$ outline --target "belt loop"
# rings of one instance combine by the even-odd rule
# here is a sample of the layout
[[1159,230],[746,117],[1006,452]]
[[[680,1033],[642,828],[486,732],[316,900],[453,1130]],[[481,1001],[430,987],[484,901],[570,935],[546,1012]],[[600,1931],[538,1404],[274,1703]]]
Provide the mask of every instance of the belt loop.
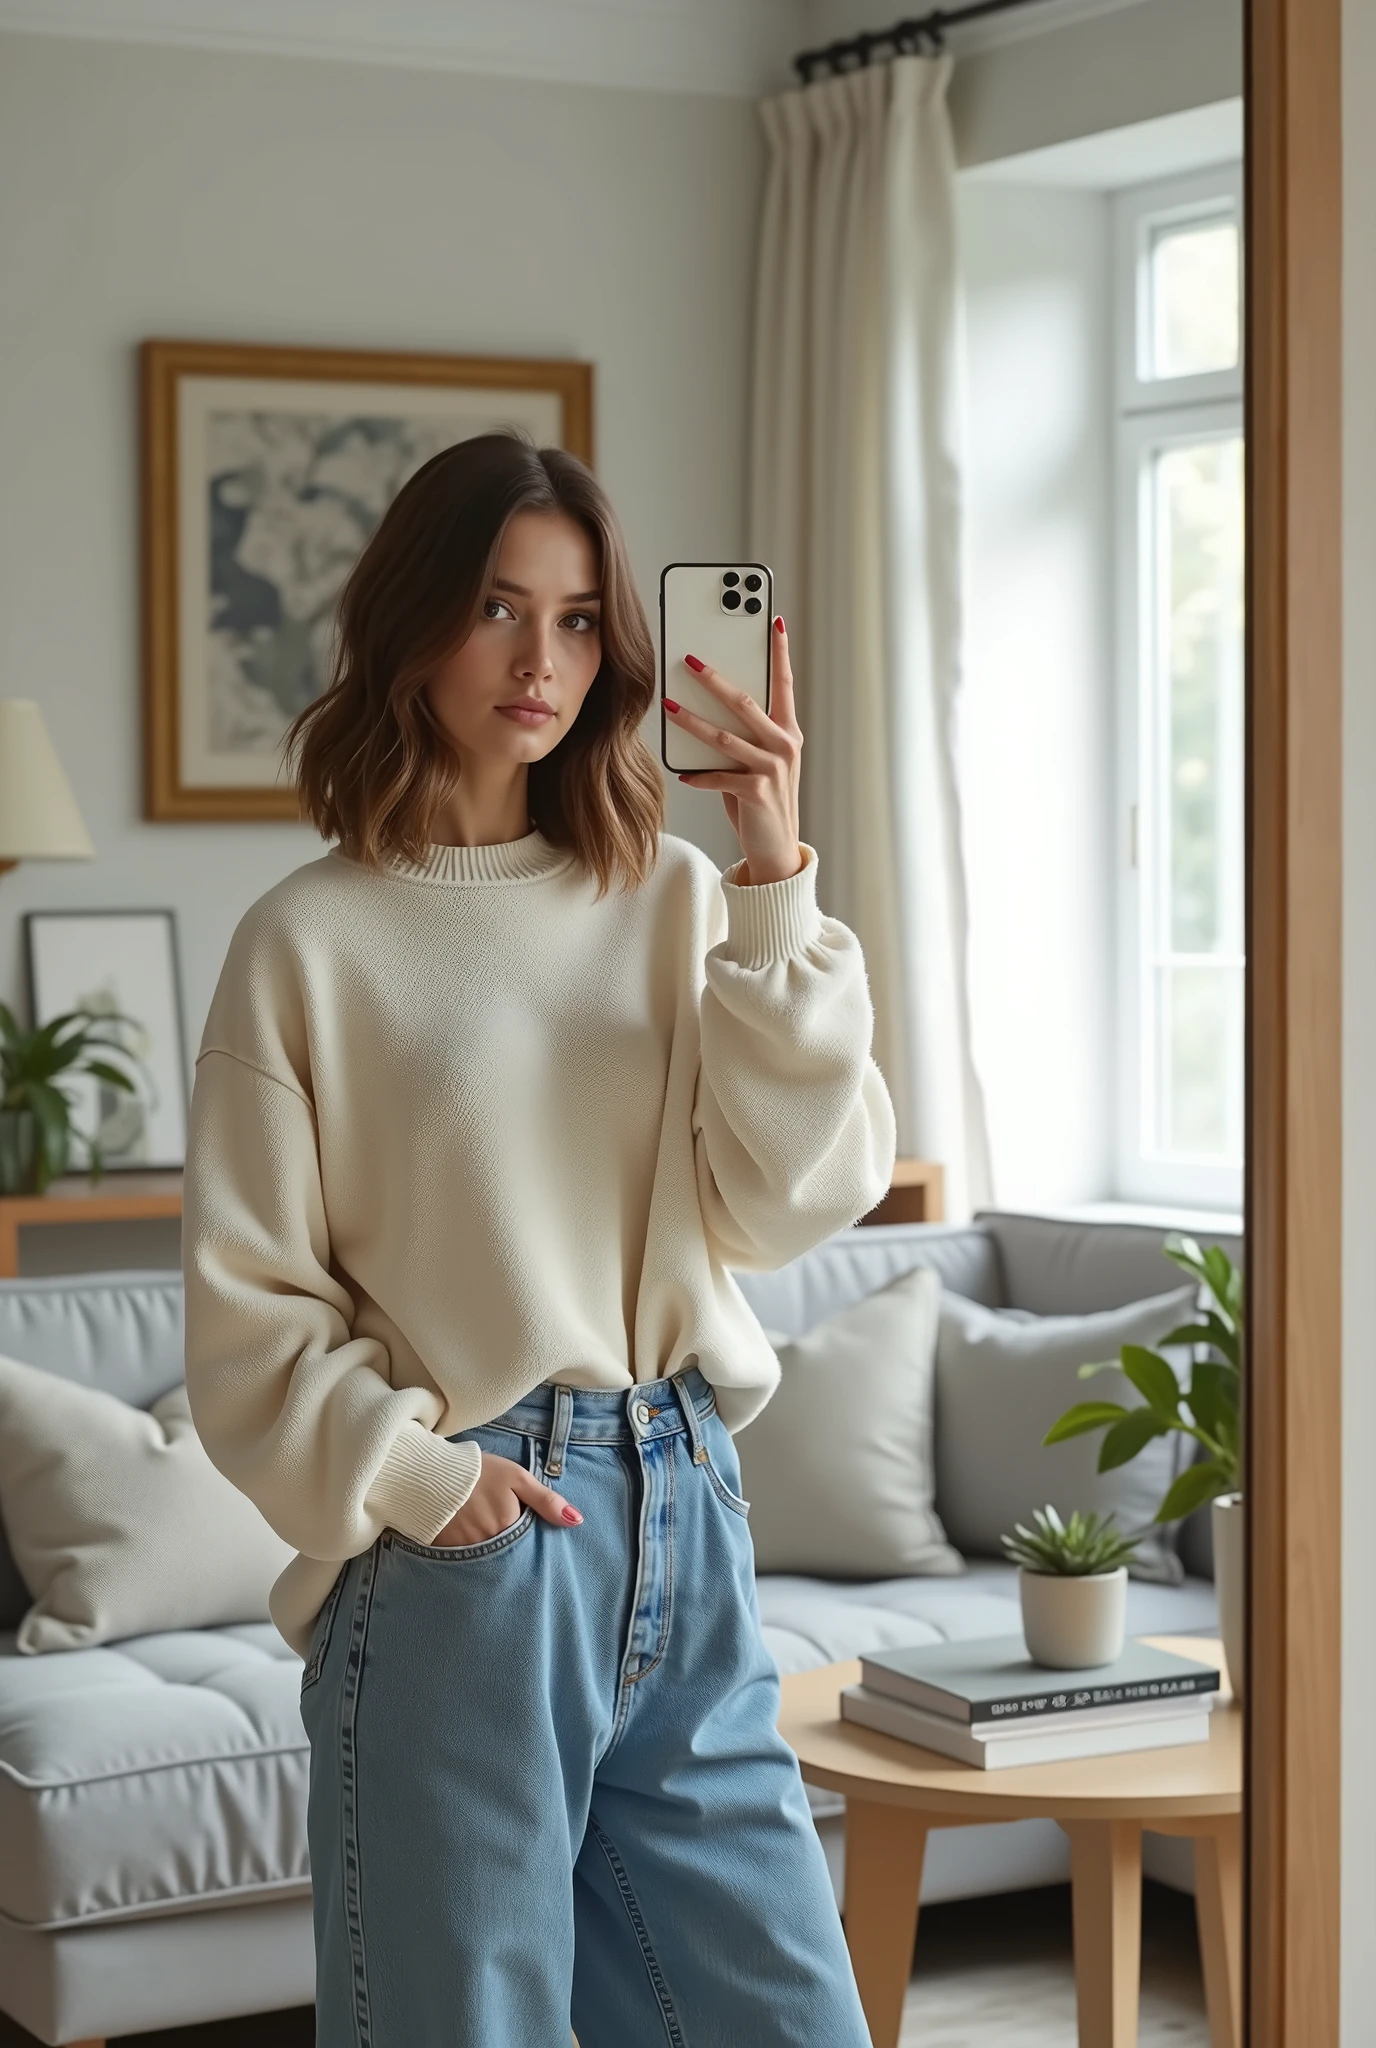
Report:
[[556,1383],[553,1388],[554,1405],[550,1439],[545,1465],[545,1475],[556,1477],[561,1475],[573,1417],[573,1391],[565,1385]]
[[708,1460],[708,1453],[702,1431],[700,1417],[688,1383],[690,1368],[674,1375],[670,1381],[684,1414],[692,1445],[692,1461],[697,1464],[705,1464]]

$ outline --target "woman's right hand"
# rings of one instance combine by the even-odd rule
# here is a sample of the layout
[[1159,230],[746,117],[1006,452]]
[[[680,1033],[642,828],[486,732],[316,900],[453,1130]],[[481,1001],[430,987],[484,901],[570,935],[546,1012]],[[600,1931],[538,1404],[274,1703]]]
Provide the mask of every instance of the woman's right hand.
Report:
[[482,1543],[502,1533],[519,1519],[526,1504],[545,1520],[560,1527],[582,1522],[581,1513],[523,1466],[504,1457],[482,1452],[478,1481],[465,1503],[431,1541],[440,1546],[464,1546]]

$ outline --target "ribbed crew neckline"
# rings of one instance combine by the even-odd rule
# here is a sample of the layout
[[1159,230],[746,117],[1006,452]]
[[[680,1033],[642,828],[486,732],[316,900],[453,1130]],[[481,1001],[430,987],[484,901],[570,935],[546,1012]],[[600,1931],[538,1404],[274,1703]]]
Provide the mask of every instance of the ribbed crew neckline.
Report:
[[[538,828],[514,841],[472,846],[431,843],[424,861],[410,862],[395,854],[381,858],[381,870],[400,879],[444,886],[495,884],[535,880],[558,871],[576,857],[571,850],[553,844]],[[342,849],[332,849],[343,858]]]

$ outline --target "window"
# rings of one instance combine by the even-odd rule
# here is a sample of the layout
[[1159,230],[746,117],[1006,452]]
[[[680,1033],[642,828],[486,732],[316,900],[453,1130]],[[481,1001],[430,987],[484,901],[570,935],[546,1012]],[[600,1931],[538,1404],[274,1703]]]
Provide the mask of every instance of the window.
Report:
[[1239,170],[1230,168],[1121,193],[1116,200],[1118,321],[1117,460],[1121,892],[1118,1195],[1129,1199],[1240,1207],[1243,1136],[1243,480]]

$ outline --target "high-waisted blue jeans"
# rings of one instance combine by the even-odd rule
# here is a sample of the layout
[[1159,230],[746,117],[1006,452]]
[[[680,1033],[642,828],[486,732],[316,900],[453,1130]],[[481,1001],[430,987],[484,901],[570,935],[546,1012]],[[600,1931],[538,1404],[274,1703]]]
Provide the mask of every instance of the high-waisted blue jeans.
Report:
[[317,1620],[302,1675],[302,1712],[311,1743],[309,1842],[313,1887],[319,2048],[568,2048],[570,2024],[585,2048],[868,2048],[869,2040],[822,1851],[793,1754],[776,1730],[779,1678],[760,1631],[750,1539],[736,1453],[705,1377],[695,1367],[622,1393],[542,1387],[491,1423],[458,1435],[526,1465],[583,1511],[582,1526],[552,1527],[527,1509],[509,1529],[473,1547],[424,1546],[386,1528],[371,1548],[345,1564]]

